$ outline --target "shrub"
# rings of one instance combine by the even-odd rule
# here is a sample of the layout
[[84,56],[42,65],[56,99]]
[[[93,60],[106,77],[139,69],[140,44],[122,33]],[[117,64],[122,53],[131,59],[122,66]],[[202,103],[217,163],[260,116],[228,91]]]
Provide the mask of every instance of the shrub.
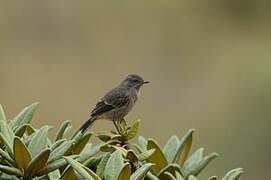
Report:
[[[204,148],[197,149],[189,158],[189,154],[192,144],[193,134],[194,130],[190,130],[180,139],[176,136],[172,136],[163,148],[159,146],[157,142],[150,138],[147,139],[139,135],[137,144],[130,141],[136,137],[140,123],[139,121],[135,121],[132,126],[128,126],[124,120],[117,121],[117,126],[120,132],[100,132],[95,134],[101,141],[97,144],[90,144],[89,140],[93,133],[85,133],[87,134],[76,133],[68,139],[67,133],[71,128],[70,121],[64,121],[60,126],[54,139],[50,139],[48,135],[51,126],[45,125],[40,128],[34,128],[31,124],[32,117],[39,103],[35,103],[23,109],[15,118],[8,120],[6,118],[2,107],[0,104],[0,179],[45,179],[54,180],[58,179],[67,180],[80,179],[103,180],[140,180],[144,179],[151,180],[196,180],[198,175],[218,154],[212,153],[204,155]],[[221,180],[234,180],[238,179],[242,172],[241,168],[230,170]],[[218,178],[214,176],[209,179],[214,180]]]

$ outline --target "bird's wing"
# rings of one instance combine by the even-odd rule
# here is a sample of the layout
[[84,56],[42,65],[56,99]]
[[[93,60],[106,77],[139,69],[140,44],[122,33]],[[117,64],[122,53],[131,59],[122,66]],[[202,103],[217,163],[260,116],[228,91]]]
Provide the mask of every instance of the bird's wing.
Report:
[[119,87],[117,88],[116,88],[107,93],[95,106],[91,113],[91,116],[98,116],[103,114],[104,113],[116,108],[120,108],[121,107],[129,102],[129,95],[126,88]]

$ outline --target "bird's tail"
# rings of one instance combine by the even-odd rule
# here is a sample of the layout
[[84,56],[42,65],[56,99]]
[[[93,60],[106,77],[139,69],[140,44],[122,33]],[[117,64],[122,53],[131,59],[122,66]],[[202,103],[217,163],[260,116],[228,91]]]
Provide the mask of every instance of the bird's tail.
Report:
[[79,131],[83,134],[86,132],[89,127],[91,127],[96,119],[95,117],[91,117],[86,121],[85,122],[80,128]]
[[96,119],[95,117],[91,117],[86,121],[85,122],[73,135],[72,138],[73,140],[75,137],[75,140],[77,136],[80,137],[83,135],[84,135],[84,134],[87,130],[94,122]]

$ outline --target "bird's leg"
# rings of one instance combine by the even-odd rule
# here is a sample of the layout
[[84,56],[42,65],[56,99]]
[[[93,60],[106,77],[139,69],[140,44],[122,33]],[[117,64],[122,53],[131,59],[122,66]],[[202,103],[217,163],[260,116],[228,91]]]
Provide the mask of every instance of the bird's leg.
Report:
[[121,133],[117,124],[116,125],[116,120],[113,120],[114,126],[116,127],[118,134],[122,134]]
[[119,119],[117,122],[118,127],[122,135],[126,133],[127,126],[126,121],[122,118],[123,119]]

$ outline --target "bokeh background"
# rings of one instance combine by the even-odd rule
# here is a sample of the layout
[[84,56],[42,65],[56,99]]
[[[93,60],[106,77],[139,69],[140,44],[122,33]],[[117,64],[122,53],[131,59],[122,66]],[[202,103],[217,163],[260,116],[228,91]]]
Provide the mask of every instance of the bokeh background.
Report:
[[[202,180],[213,174],[221,176],[229,169],[241,166],[246,170],[242,178],[248,180],[271,178],[271,146],[270,142],[271,134],[271,23],[271,6],[269,0],[141,0],[87,1],[83,0],[73,1],[55,0],[33,1],[0,1],[0,101],[6,110],[7,115],[11,118],[26,105],[36,101],[41,103],[34,121],[34,125],[49,124],[57,126],[64,120],[71,119],[75,127],[79,127],[80,123],[88,117],[90,110],[99,97],[130,73],[137,73],[152,81],[151,85],[144,87],[141,98],[133,112],[126,118],[130,120],[142,119],[141,133],[148,137],[154,137],[162,146],[173,133],[181,136],[190,128],[196,128],[194,149],[202,146],[206,148],[206,152],[217,151],[220,155],[201,176]],[[105,121],[95,123],[94,131],[105,130],[113,128],[112,124]]]

